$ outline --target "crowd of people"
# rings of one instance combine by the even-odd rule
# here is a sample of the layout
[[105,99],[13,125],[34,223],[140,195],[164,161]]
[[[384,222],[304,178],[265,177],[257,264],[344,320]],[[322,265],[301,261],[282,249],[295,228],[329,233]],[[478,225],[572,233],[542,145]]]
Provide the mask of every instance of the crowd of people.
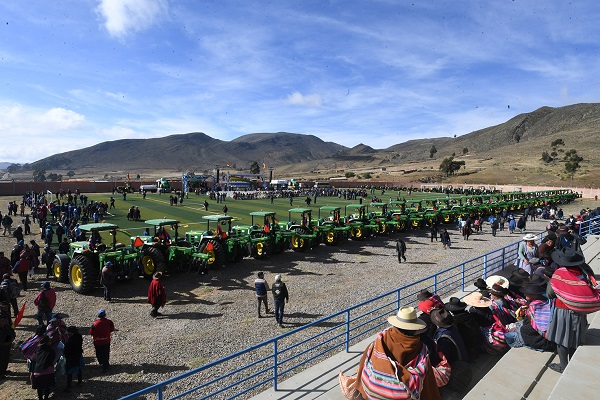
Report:
[[407,306],[401,307],[396,315],[389,317],[388,321],[391,326],[380,333],[375,340],[364,352],[355,376],[346,376],[340,371],[340,386],[345,396],[350,399],[399,398],[441,399],[440,388],[445,386],[451,390],[464,391],[470,383],[473,374],[469,363],[477,359],[483,352],[493,355],[501,355],[512,347],[526,347],[537,351],[558,352],[558,362],[550,364],[549,368],[558,372],[563,372],[578,346],[584,342],[587,328],[587,313],[600,310],[600,288],[590,267],[586,264],[582,249],[585,239],[579,236],[578,224],[600,214],[600,209],[584,210],[576,217],[569,215],[562,224],[557,222],[558,210],[550,207],[535,211],[553,217],[539,245],[539,235],[526,234],[519,245],[518,256],[510,276],[493,275],[485,279],[479,278],[473,283],[477,290],[463,298],[452,297],[445,303],[435,294],[424,288],[417,295],[417,309]]

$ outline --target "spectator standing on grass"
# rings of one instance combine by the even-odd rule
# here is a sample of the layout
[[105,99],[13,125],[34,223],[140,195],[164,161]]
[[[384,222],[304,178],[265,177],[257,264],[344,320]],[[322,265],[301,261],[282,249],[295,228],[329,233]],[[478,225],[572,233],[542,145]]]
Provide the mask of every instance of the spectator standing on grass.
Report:
[[283,317],[284,313],[285,303],[289,302],[289,296],[286,284],[282,282],[282,277],[279,273],[275,277],[275,281],[272,286],[271,290],[273,295],[274,301],[274,305],[275,317],[276,321],[281,328],[283,325]]
[[161,280],[162,276],[162,272],[156,272],[153,276],[153,280],[152,280],[148,290],[148,301],[152,306],[150,314],[151,317],[156,317],[162,315],[159,311],[160,307],[164,307],[166,300],[166,292],[162,284]]
[[203,204],[205,211],[208,211],[209,204],[205,199]]
[[100,365],[102,365],[102,372],[107,372],[110,367],[110,356],[111,334],[112,332],[116,331],[114,324],[110,319],[106,318],[106,310],[100,309],[97,314],[97,318],[91,327],[89,333],[92,337],[97,359]]
[[265,313],[269,314],[267,294],[269,290],[269,286],[267,282],[264,278],[264,274],[262,271],[257,273],[257,278],[254,283],[257,300],[257,305],[258,317],[261,318],[260,307],[261,309],[261,303],[264,303],[265,309]]

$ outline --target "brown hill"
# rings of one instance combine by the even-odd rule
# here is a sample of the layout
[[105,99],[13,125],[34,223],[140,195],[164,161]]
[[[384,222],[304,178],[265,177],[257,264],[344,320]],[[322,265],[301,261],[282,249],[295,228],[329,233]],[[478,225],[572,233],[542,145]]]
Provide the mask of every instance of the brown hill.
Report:
[[[572,105],[558,108],[542,107],[532,112],[518,115],[504,123],[460,136],[412,140],[383,149],[376,150],[364,144],[349,148],[335,143],[323,141],[316,136],[281,132],[248,134],[229,141],[223,141],[198,132],[148,139],[126,139],[101,143],[84,149],[57,154],[23,166],[15,177],[31,177],[31,171],[38,169],[64,174],[69,170],[74,170],[79,178],[120,177],[130,172],[139,173],[146,177],[177,176],[183,171],[210,172],[215,168],[229,164],[235,169],[247,171],[252,162],[264,163],[274,169],[276,178],[325,179],[331,177],[342,177],[350,171],[359,177],[402,182],[422,180],[475,183],[532,183],[561,184],[570,179],[564,172],[564,165],[560,160],[549,165],[541,161],[542,152],[549,151],[553,140],[562,139],[566,145],[560,151],[575,149],[584,159],[574,181],[581,185],[600,185],[600,149],[597,145],[600,127],[600,103]],[[440,175],[439,166],[443,158],[453,155],[466,162],[465,169],[449,179]],[[433,145],[438,152],[431,159],[430,152]]]

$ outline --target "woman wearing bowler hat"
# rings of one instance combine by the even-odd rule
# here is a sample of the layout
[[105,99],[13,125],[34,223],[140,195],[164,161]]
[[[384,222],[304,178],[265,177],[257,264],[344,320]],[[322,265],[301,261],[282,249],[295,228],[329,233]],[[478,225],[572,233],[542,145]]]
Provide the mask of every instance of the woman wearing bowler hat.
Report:
[[456,297],[451,297],[449,301],[444,306],[445,309],[451,313],[454,319],[454,324],[458,330],[462,338],[470,360],[477,358],[481,348],[482,340],[478,323],[473,314],[466,311],[467,304]]
[[537,238],[536,235],[529,233],[523,237],[523,241],[519,244],[518,253],[518,261],[515,265],[519,268],[521,268],[527,272],[530,276],[533,273],[532,268],[530,261],[533,258],[539,258],[538,250],[538,246],[535,242]]

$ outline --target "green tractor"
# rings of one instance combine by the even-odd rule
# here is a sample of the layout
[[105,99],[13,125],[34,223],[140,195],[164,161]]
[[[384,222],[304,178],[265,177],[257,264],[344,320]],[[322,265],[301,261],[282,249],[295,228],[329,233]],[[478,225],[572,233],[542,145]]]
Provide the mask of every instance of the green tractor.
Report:
[[[319,208],[319,228],[326,227],[329,229],[323,230],[323,242],[327,245],[339,245],[348,238],[351,227],[347,225],[344,225],[341,219],[341,207],[333,206],[323,206]],[[326,213],[329,216],[325,217]]]
[[[186,241],[198,249],[198,252],[206,254],[208,258],[206,261],[208,267],[219,268],[223,266],[226,261],[237,262],[241,261],[247,253],[248,234],[232,228],[232,221],[236,218],[226,215],[208,215],[202,217],[207,223],[205,231],[195,230],[186,232]],[[214,231],[211,224],[217,227]]]
[[351,240],[360,240],[372,236],[374,231],[378,228],[379,225],[374,223],[368,218],[366,205],[360,204],[347,204],[345,207],[345,224],[351,227],[349,232]]
[[[163,218],[159,219],[146,220],[145,223],[153,227],[153,234],[132,237],[132,245],[137,249],[140,254],[139,262],[141,272],[145,278],[150,278],[156,272],[166,272],[167,266],[174,267],[180,271],[188,271],[192,269],[199,271],[203,271],[209,258],[207,254],[201,252],[189,242],[184,240],[178,236],[178,229],[180,222],[173,219]],[[173,237],[168,233],[168,226],[173,230]]]
[[390,215],[389,219],[386,223],[388,226],[388,230],[394,232],[402,232],[406,231],[409,225],[409,219],[406,213],[406,201],[391,201],[388,206]]
[[271,254],[277,254],[282,252],[289,248],[291,239],[295,234],[295,231],[288,230],[279,223],[275,212],[265,211],[258,211],[254,212],[250,212],[251,220],[251,226],[249,227],[251,254],[254,258],[263,258],[267,257]]
[[426,223],[425,216],[422,205],[420,200],[408,200],[407,202],[406,211],[408,215],[409,221],[409,226],[414,229],[420,229],[424,227]]
[[374,229],[374,233],[380,235],[386,234],[390,233],[389,225],[387,223],[391,217],[391,213],[388,209],[389,205],[388,203],[380,202],[373,202],[368,206],[372,211],[369,212],[369,216],[371,224],[376,226]]
[[[318,234],[316,227],[312,219],[312,209],[299,207],[297,208],[288,209],[288,219],[289,221],[286,226],[287,230],[296,232],[290,239],[290,245],[292,249],[297,252],[303,252],[310,248],[311,248],[320,243],[321,238]],[[294,218],[296,214],[299,218],[299,220]]]
[[[70,283],[73,290],[78,293],[87,293],[96,287],[99,283],[99,275],[107,261],[113,262],[113,270],[119,280],[131,280],[138,274],[138,253],[133,247],[117,241],[116,235],[120,232],[128,235],[127,241],[131,240],[129,234],[119,230],[118,226],[110,223],[93,223],[78,226],[85,234],[90,233],[90,240],[71,242],[68,254],[58,254],[53,264],[53,271],[59,282]],[[102,243],[101,232],[108,232],[112,238],[112,242],[108,244]]]

